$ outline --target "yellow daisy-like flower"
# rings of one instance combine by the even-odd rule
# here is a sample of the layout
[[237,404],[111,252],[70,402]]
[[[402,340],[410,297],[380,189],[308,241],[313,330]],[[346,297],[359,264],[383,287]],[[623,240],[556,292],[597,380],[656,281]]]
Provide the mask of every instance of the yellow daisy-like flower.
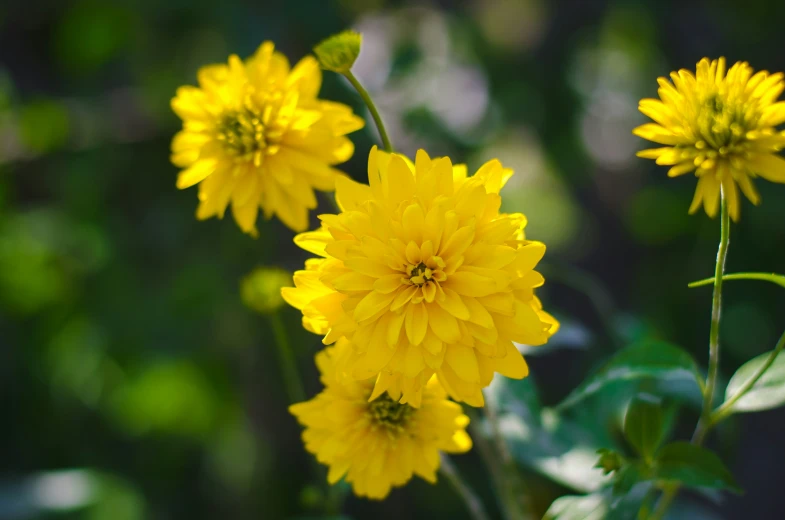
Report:
[[753,70],[746,62],[737,62],[726,72],[725,58],[711,61],[704,57],[697,65],[696,74],[684,69],[670,73],[671,83],[665,78],[658,78],[660,100],[641,99],[639,110],[656,122],[637,127],[633,132],[639,137],[668,146],[640,151],[637,156],[656,160],[657,164],[671,166],[668,175],[673,177],[694,171],[699,181],[689,213],[695,213],[702,205],[710,217],[716,216],[721,190],[726,198],[730,215],[736,221],[740,216],[740,204],[737,186],[752,203],[758,205],[760,198],[751,180],[758,176],[773,182],[785,183],[785,159],[775,154],[785,146],[785,132],[778,132],[775,127],[785,122],[785,102],[776,102],[785,87],[782,73],[770,74],[764,70],[753,74]]
[[440,452],[463,453],[471,448],[472,442],[465,430],[469,420],[458,404],[448,400],[444,391],[435,379],[430,380],[424,389],[421,407],[417,408],[398,403],[385,394],[369,403],[373,380],[354,381],[340,373],[341,359],[350,353],[351,348],[344,339],[316,355],[316,360],[325,389],[310,401],[291,405],[290,410],[306,428],[302,436],[308,451],[316,455],[319,462],[329,466],[328,480],[332,485],[343,477],[351,484],[356,495],[376,499],[384,499],[393,487],[403,486],[414,474],[432,483],[436,483],[436,473],[440,465]]
[[341,172],[330,166],[349,160],[354,150],[353,144],[345,135],[363,127],[364,123],[347,105],[317,99],[322,77],[318,63],[310,55],[291,68],[285,56],[275,51],[272,43],[266,41],[246,63],[235,55],[229,57],[228,63],[203,67],[198,74],[199,87],[185,86],[178,89],[171,107],[183,121],[183,129],[173,139],[171,161],[183,170],[176,181],[180,190],[199,183],[199,202],[197,218],[223,217],[226,207],[231,203],[234,218],[244,232],[257,236],[256,219],[260,207],[266,219],[275,214],[285,225],[298,232],[308,228],[308,210],[317,206],[313,189],[331,191]]
[[420,149],[413,164],[403,156],[371,150],[368,167],[369,187],[343,177],[336,183],[337,199],[343,211],[337,215],[321,215],[322,229],[296,236],[295,242],[303,248],[324,258],[307,261],[305,270],[294,273],[295,288],[283,288],[284,299],[303,312],[304,327],[323,336],[326,345],[346,336],[354,346],[346,360],[346,371],[358,380],[377,377],[372,399],[386,393],[403,403],[419,406],[423,389],[434,373],[451,397],[476,406],[484,405],[481,389],[489,384],[495,372],[514,378],[525,378],[529,369],[512,341],[533,345],[544,344],[559,326],[555,319],[543,311],[533,289],[543,284],[543,277],[533,269],[545,253],[545,245],[524,238],[525,217],[521,214],[500,214],[500,190],[513,173],[494,160],[483,165],[473,177],[467,177],[465,166],[453,166],[448,158],[432,159]]

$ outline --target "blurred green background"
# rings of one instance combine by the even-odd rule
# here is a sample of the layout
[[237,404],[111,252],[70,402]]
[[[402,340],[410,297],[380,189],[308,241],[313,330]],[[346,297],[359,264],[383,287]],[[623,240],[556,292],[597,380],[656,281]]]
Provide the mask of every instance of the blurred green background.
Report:
[[[175,190],[176,168],[169,163],[169,141],[181,124],[168,106],[177,86],[194,83],[197,68],[236,53],[247,57],[267,38],[295,62],[322,38],[350,26],[364,33],[364,48],[355,70],[379,105],[397,149],[411,154],[419,147],[476,166],[495,156],[517,171],[505,191],[505,208],[529,216],[528,236],[546,242],[544,302],[565,324],[550,346],[531,354],[532,379],[545,406],[559,402],[589,371],[631,338],[657,337],[682,345],[705,364],[711,289],[686,289],[687,282],[712,274],[719,222],[686,213],[695,184],[691,177],[667,180],[665,170],[633,155],[646,145],[630,133],[645,118],[636,111],[639,98],[656,96],[656,78],[707,56],[749,61],[754,68],[785,71],[785,3],[750,0],[744,2],[491,0],[412,2],[373,0],[250,2],[37,0],[0,4],[0,488],[0,519],[355,518],[465,518],[464,507],[443,481],[434,487],[416,480],[380,504],[328,492],[299,439],[300,428],[287,411],[268,321],[242,307],[238,280],[259,264],[298,270],[308,254],[292,245],[292,233],[275,220],[260,226],[260,239],[245,237],[231,220],[195,221],[196,190]],[[711,441],[747,491],[743,496],[686,496],[671,518],[784,519],[785,412],[778,410],[731,419]],[[783,324],[785,297],[775,285],[736,282],[726,285],[722,370],[726,377],[746,360],[772,348]],[[785,271],[785,186],[760,183],[763,205],[756,209],[745,201],[741,223],[733,226],[728,270]],[[311,356],[320,348],[319,338],[301,329],[298,310],[282,310],[311,396],[320,390]],[[573,414],[582,427],[618,437],[618,416],[598,401]],[[534,507],[540,514],[571,487],[532,471],[527,473]],[[455,461],[494,510],[487,475],[475,452]],[[352,135],[358,151],[344,169],[359,180],[376,133],[370,128]],[[357,97],[339,77],[326,72],[321,96],[349,103],[364,114]],[[675,431],[688,438],[697,412],[686,406]],[[332,211],[324,197],[319,210]]]

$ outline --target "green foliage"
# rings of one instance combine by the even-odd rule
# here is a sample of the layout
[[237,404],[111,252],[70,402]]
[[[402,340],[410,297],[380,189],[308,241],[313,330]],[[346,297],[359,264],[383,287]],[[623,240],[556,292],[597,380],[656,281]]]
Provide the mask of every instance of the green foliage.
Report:
[[531,379],[515,380],[496,378],[487,394],[490,406],[498,406],[500,410],[499,419],[501,432],[508,444],[512,454],[518,463],[572,489],[585,492],[594,491],[603,486],[608,480],[595,465],[597,450],[604,441],[593,431],[579,423],[542,406],[538,399],[536,387]]
[[705,448],[686,442],[678,441],[666,445],[659,451],[654,468],[654,477],[659,480],[681,484],[692,487],[703,487],[730,490],[736,492],[742,492],[730,471],[716,454]]
[[39,99],[28,103],[21,108],[19,116],[20,120],[20,137],[23,143],[31,150],[38,153],[50,152],[63,146],[68,138],[70,125],[68,111],[64,105],[54,100],[46,99]]
[[[785,404],[785,357],[780,352],[765,372],[745,394],[731,405],[730,409],[734,412],[752,412],[776,408]],[[767,361],[772,352],[767,352],[756,357],[741,366],[731,378],[724,393],[726,401],[734,397],[739,391],[761,368]]]
[[215,424],[217,403],[203,372],[193,363],[186,361],[177,361],[156,364],[144,369],[127,383],[119,388],[111,398],[110,404],[112,414],[119,424],[133,434],[138,435],[154,432],[162,432],[200,438],[211,432]]
[[587,378],[559,405],[559,409],[564,409],[573,406],[592,394],[609,385],[620,381],[639,380],[657,380],[674,384],[701,385],[697,365],[689,354],[677,346],[665,342],[648,340],[633,345],[622,350],[614,356],[598,371]]
[[645,460],[650,461],[654,455],[663,439],[665,431],[665,419],[662,401],[656,397],[649,394],[638,394],[631,402],[627,409],[624,420],[624,435],[627,440]]
[[649,486],[644,483],[632,490],[627,496],[619,498],[606,491],[580,496],[567,495],[559,498],[553,502],[541,520],[630,520],[635,519]]

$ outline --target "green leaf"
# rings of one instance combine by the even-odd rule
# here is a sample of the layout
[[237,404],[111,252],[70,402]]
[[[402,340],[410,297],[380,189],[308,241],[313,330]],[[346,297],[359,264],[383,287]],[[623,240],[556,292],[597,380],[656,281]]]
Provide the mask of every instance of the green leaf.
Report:
[[630,520],[636,518],[639,510],[651,485],[644,483],[633,488],[624,497],[616,498],[607,490],[582,496],[569,495],[558,498],[551,505],[541,520]]
[[600,494],[592,494],[584,496],[564,496],[554,501],[544,515],[543,520],[604,520],[608,512],[608,506],[606,497]]
[[719,489],[725,489],[737,492],[742,492],[732,474],[718,456],[708,449],[685,442],[675,442],[665,446],[660,450],[654,470],[654,477],[660,480],[675,482],[692,487],[705,487]]
[[683,384],[687,382],[692,388],[696,385],[700,388],[700,379],[697,366],[691,356],[681,348],[665,342],[649,340],[631,346],[622,350],[609,360],[605,366],[578,386],[557,408],[562,409],[572,406],[606,386],[619,381],[632,380],[654,379],[675,384]]
[[485,392],[487,406],[496,408],[499,418],[499,426],[514,458],[521,465],[539,473],[562,485],[581,492],[593,492],[611,480],[599,469],[594,467],[597,461],[597,449],[604,446],[613,446],[612,441],[607,438],[601,438],[604,428],[593,431],[572,420],[559,416],[551,410],[541,408],[533,378],[529,377],[522,380],[513,380],[505,378],[496,378]]
[[[785,404],[785,357],[780,353],[758,381],[738,400],[729,408],[735,412],[748,412],[759,411],[778,407]],[[741,366],[731,378],[726,389],[725,396],[726,401],[735,395],[744,384],[751,379],[766,362],[771,353],[767,352],[756,357]]]
[[[749,280],[758,280],[771,282],[785,288],[785,276],[774,273],[766,273],[749,272],[745,273],[736,273],[723,275],[723,281],[744,279]],[[709,278],[693,282],[687,285],[692,288],[714,284],[715,277]]]
[[645,460],[651,460],[659,446],[663,438],[665,422],[662,400],[650,394],[639,394],[630,403],[625,414],[624,425],[624,434],[626,439]]

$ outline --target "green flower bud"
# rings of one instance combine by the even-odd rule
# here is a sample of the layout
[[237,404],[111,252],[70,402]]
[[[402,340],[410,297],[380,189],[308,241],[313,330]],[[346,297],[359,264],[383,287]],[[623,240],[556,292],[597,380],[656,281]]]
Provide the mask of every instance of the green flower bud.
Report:
[[263,314],[269,314],[274,312],[285,303],[281,295],[281,287],[292,286],[292,274],[282,269],[273,267],[258,267],[242,279],[240,286],[241,298],[244,304],[249,308]]
[[612,472],[619,470],[625,462],[621,455],[612,450],[603,448],[596,451],[600,457],[597,463],[594,467],[602,469],[604,474],[607,475]]
[[345,73],[349,71],[358,57],[360,50],[362,38],[361,34],[351,30],[347,30],[324,40],[315,47],[314,51],[322,68],[328,70],[340,73]]

